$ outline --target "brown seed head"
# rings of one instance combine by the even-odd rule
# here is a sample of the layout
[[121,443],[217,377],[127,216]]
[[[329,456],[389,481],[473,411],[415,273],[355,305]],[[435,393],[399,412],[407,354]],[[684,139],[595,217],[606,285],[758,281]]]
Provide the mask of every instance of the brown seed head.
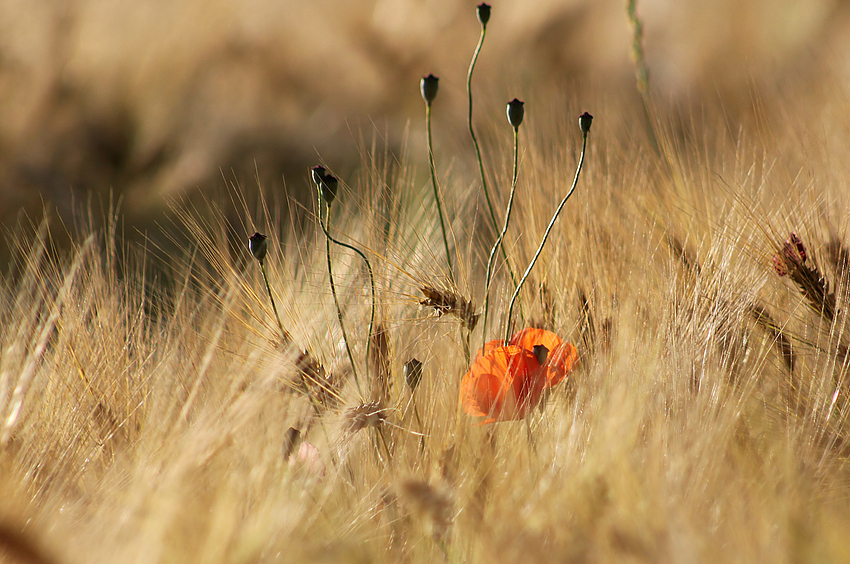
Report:
[[446,314],[450,314],[460,319],[464,327],[472,331],[476,325],[479,318],[479,314],[475,313],[473,304],[462,296],[451,291],[447,290],[441,290],[427,285],[420,288],[425,297],[419,304],[434,308],[439,316]]
[[355,433],[360,430],[369,427],[376,427],[382,423],[387,417],[387,410],[381,406],[380,401],[374,401],[361,404],[348,410],[345,416],[347,423],[347,428],[350,433]]

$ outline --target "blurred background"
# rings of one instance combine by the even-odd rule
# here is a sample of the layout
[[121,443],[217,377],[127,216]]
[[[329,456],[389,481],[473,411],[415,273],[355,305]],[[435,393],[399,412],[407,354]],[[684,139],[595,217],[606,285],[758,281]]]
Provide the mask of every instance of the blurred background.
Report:
[[[122,194],[128,219],[142,225],[161,214],[168,199],[200,193],[230,180],[252,189],[259,181],[268,189],[304,190],[309,166],[324,158],[338,171],[352,170],[360,163],[359,139],[377,130],[391,148],[402,143],[407,126],[412,143],[421,143],[424,109],[418,90],[419,77],[432,72],[441,77],[441,91],[434,108],[445,131],[465,131],[465,75],[480,30],[473,1],[447,0],[0,0],[0,223],[7,223],[23,209],[38,217],[46,202],[63,214],[95,195]],[[728,112],[749,111],[757,85],[774,84],[805,94],[826,84],[842,85],[850,70],[850,1],[833,0],[639,0],[652,93],[666,104],[693,106],[705,98],[720,100]],[[494,99],[500,115],[505,101],[553,88],[567,91],[574,85],[596,95],[637,100],[630,48],[632,37],[624,0],[492,0],[493,14],[476,75],[476,91]]]

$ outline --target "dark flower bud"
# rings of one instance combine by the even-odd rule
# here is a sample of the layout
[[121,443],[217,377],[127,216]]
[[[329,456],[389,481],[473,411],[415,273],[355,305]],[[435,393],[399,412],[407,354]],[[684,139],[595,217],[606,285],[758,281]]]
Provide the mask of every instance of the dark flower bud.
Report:
[[429,75],[421,79],[420,87],[422,96],[428,106],[430,105],[437,95],[439,78],[430,73]]
[[422,376],[422,364],[417,358],[412,358],[404,364],[404,375],[406,383],[411,389],[411,391],[415,391],[421,380]]
[[545,364],[548,357],[549,349],[543,345],[538,344],[534,346],[532,351],[538,362],[541,366]]
[[521,125],[524,115],[524,103],[515,98],[507,104],[507,117],[510,124],[516,129]]
[[480,22],[482,26],[486,26],[490,18],[491,10],[491,6],[485,3],[483,3],[477,6],[477,15]]
[[249,250],[256,260],[262,263],[267,253],[267,237],[257,232],[249,238],[249,245],[248,243]]
[[329,206],[335,198],[337,192],[338,184],[337,178],[332,175],[326,173],[326,169],[320,165],[312,167],[312,177],[314,182],[319,190],[321,196]]
[[593,116],[587,112],[584,112],[579,118],[579,124],[581,132],[586,135],[589,131],[591,127]]
[[320,187],[323,181],[326,171],[325,166],[317,165],[312,168],[312,178],[315,184]]
[[329,206],[334,200],[337,194],[338,182],[337,178],[332,175],[328,174],[324,178],[320,188],[321,196]]

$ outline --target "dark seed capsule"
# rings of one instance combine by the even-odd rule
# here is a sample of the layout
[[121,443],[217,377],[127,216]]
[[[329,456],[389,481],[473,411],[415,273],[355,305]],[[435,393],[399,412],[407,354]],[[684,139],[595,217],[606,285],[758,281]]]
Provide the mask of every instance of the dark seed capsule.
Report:
[[320,165],[315,165],[317,166],[312,167],[312,178],[314,182],[317,186],[321,186],[324,177],[326,173],[326,168]]
[[438,89],[439,78],[430,73],[429,75],[421,79],[420,87],[422,96],[428,106],[430,105],[437,95]]
[[257,232],[249,238],[249,245],[248,243],[249,250],[256,260],[262,263],[267,253],[267,237]]
[[580,129],[583,134],[587,134],[591,127],[593,116],[587,112],[584,112],[579,118],[579,123]]
[[548,356],[549,351],[547,347],[538,344],[533,347],[533,355],[537,358],[538,362],[541,366],[546,363]]
[[337,178],[329,174],[324,177],[324,181],[320,186],[320,190],[322,197],[329,206],[333,202],[336,196],[338,187],[338,182]]
[[482,26],[486,26],[490,18],[491,10],[491,6],[485,3],[483,3],[477,6],[477,15],[480,22]]
[[515,98],[507,104],[507,117],[510,124],[516,129],[521,125],[524,117],[524,103]]
[[336,196],[338,185],[338,180],[333,175],[327,174],[326,169],[320,165],[312,167],[312,177],[314,182],[319,190],[320,195],[325,201],[329,205],[333,202]]
[[406,383],[411,388],[411,392],[415,390],[421,381],[423,364],[416,358],[412,358],[404,364],[404,375]]

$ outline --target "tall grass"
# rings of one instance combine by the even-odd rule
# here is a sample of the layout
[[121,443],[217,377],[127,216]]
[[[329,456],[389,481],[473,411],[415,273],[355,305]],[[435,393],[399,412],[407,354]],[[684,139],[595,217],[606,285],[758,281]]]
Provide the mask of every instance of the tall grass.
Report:
[[[6,239],[15,256],[0,280],[0,522],[0,550],[26,549],[51,562],[289,562],[842,561],[849,559],[848,387],[846,247],[847,172],[829,165],[850,148],[846,131],[806,129],[814,119],[789,101],[784,108],[790,119],[769,133],[745,125],[729,136],[721,113],[685,126],[656,123],[672,152],[661,158],[635,139],[629,123],[608,118],[627,110],[607,102],[590,107],[596,118],[581,183],[557,222],[526,287],[525,326],[539,319],[580,348],[581,364],[530,418],[531,443],[523,421],[474,427],[458,409],[458,382],[468,367],[454,319],[419,305],[421,286],[442,287],[443,236],[423,209],[429,190],[402,156],[366,152],[363,175],[337,196],[336,231],[370,252],[383,328],[381,352],[390,404],[376,407],[356,390],[327,283],[322,232],[305,232],[273,203],[251,208],[238,197],[234,212],[210,200],[206,208],[179,206],[177,229],[192,245],[129,247],[121,238],[119,207],[103,229],[83,226],[71,234],[76,246],[62,251],[53,245],[56,218],[10,228]],[[554,207],[571,183],[581,147],[574,120],[584,108],[552,99],[553,110],[530,112],[512,232],[504,244],[513,264],[530,261]],[[456,279],[471,281],[468,298],[481,304],[487,242],[469,226],[488,217],[463,202],[477,178],[448,175],[447,222],[457,241]],[[806,244],[808,270],[827,281],[835,304],[826,317],[794,283],[773,268],[792,231]],[[350,327],[366,327],[370,314],[370,287],[358,256],[333,255],[338,297]],[[255,230],[268,234],[267,272],[287,338],[282,343],[262,278],[244,243]],[[513,284],[501,269],[491,285],[492,328],[503,323]],[[405,386],[403,365],[415,357],[423,363],[418,387]],[[350,335],[355,358],[364,358],[369,336],[358,330]],[[512,180],[494,171],[497,187]],[[484,147],[499,155],[508,147]]]

